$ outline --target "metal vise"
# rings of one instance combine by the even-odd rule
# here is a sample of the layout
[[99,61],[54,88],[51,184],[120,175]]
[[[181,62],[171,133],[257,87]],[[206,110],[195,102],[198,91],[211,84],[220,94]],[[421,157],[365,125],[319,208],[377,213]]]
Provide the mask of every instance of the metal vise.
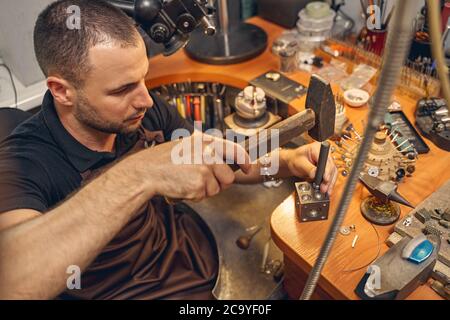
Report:
[[323,141],[321,146],[318,164],[315,178],[313,183],[307,182],[300,182],[295,184],[296,196],[296,208],[301,222],[303,222],[327,219],[328,215],[330,199],[327,193],[323,193],[320,191],[320,187],[325,169],[330,145],[328,141]]

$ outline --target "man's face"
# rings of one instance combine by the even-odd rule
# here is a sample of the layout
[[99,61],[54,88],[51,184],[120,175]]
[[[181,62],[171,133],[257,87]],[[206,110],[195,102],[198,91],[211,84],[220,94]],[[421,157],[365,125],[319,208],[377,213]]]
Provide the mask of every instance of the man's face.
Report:
[[105,133],[129,133],[137,130],[147,109],[153,106],[153,102],[147,90],[144,79],[148,69],[148,61],[144,43],[140,40],[138,46],[122,48],[116,44],[108,44],[92,47],[89,52],[89,62],[92,67],[85,79],[83,87],[77,91],[77,98],[74,108],[74,115],[77,120],[89,127]]

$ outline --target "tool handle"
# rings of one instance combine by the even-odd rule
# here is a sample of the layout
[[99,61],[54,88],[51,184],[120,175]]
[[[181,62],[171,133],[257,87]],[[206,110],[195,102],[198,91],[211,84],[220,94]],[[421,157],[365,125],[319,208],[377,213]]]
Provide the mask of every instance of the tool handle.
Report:
[[319,189],[323,179],[323,177],[325,170],[329,152],[330,147],[330,143],[327,141],[323,141],[321,144],[319,157],[313,186],[315,187],[313,188]]
[[[311,109],[307,109],[279,122],[265,131],[265,132],[257,132],[256,144],[250,144],[249,139],[244,140],[240,144],[249,154],[256,153],[259,148],[265,147],[267,151],[273,151],[275,145],[277,147],[284,145],[294,138],[307,131],[313,128],[315,124],[315,114]],[[166,197],[166,203],[174,204],[183,200],[181,199],[173,199]],[[228,164],[233,171],[238,171],[241,167],[237,164]],[[278,143],[271,142],[273,137],[278,139]],[[276,130],[273,135],[271,130]]]

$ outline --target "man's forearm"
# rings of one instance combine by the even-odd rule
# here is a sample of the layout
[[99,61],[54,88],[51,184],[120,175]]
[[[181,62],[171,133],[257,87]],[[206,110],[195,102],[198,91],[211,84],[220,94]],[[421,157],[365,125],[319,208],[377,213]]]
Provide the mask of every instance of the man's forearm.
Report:
[[127,223],[132,215],[151,197],[152,193],[137,170],[133,170],[133,159],[131,157],[121,162],[91,182],[59,206],[40,216],[0,232],[0,298],[20,298],[43,299],[53,298],[65,289],[68,275],[66,271],[69,265],[78,265],[83,271],[101,251]]

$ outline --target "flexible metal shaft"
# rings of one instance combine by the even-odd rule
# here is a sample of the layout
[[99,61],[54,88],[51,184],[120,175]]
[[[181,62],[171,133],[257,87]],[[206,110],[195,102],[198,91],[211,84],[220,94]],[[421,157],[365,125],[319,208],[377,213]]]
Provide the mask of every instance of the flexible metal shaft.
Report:
[[373,104],[368,117],[367,126],[364,134],[364,138],[358,152],[352,169],[346,184],[335,215],[317,259],[309,276],[300,300],[307,300],[311,298],[326,261],[332,248],[341,225],[344,219],[354,191],[360,173],[376,132],[387,110],[391,97],[396,85],[408,51],[410,47],[414,14],[412,13],[413,1],[397,1],[384,52],[382,68],[379,79],[379,83],[373,98]]
[[[448,76],[448,68],[446,64],[444,55],[440,29],[441,28],[440,5],[440,1],[436,0],[427,0],[428,8],[428,18],[430,29],[430,33],[432,53],[437,65],[437,71],[441,84],[441,88],[443,95],[446,100],[448,105],[450,104],[450,82]],[[448,21],[443,21],[446,23]]]

